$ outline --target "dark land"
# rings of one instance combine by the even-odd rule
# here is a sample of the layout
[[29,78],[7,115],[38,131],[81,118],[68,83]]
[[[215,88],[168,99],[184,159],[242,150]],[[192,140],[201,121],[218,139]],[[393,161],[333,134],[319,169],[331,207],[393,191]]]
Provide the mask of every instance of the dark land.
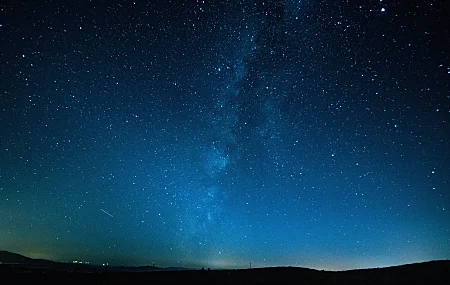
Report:
[[281,267],[229,270],[191,270],[183,268],[160,268],[151,266],[137,267],[110,267],[82,264],[62,263],[39,259],[32,259],[16,254],[0,250],[0,284],[7,284],[139,284],[450,284],[450,260],[433,261],[383,268],[366,269],[342,271],[324,271],[295,267]]

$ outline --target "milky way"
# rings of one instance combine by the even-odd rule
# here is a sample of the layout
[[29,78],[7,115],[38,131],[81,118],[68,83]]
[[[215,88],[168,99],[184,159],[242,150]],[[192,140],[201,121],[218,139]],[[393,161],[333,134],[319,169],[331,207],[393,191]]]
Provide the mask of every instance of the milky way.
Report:
[[326,269],[344,269],[382,266],[450,258],[449,116],[450,72],[449,4],[442,1],[415,3],[396,1],[284,1],[273,1],[76,1],[69,3],[10,1],[0,4],[1,67],[0,72],[0,249],[58,261],[82,260],[100,264],[137,265],[236,268],[290,265]]

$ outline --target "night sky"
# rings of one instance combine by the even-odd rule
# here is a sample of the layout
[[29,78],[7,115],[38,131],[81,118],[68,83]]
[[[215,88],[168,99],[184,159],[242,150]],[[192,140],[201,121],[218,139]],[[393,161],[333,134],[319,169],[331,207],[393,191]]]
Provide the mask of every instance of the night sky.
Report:
[[123,265],[145,265],[226,268],[239,268],[289,265],[334,270],[383,266],[450,258],[450,1],[331,1],[313,0],[255,1],[193,0],[121,1],[2,1],[0,5],[0,248],[32,257],[64,261],[76,260]]

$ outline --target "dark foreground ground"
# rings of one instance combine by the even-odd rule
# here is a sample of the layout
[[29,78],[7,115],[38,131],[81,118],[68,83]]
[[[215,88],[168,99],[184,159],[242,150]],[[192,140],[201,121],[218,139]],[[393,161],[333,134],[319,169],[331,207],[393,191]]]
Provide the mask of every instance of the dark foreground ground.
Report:
[[0,265],[0,284],[136,284],[445,284],[450,285],[450,261],[433,261],[424,263],[385,268],[333,272],[291,267],[268,268],[237,270],[198,271],[192,270],[184,271],[140,272],[101,271],[97,270],[92,271],[52,269],[19,265]]

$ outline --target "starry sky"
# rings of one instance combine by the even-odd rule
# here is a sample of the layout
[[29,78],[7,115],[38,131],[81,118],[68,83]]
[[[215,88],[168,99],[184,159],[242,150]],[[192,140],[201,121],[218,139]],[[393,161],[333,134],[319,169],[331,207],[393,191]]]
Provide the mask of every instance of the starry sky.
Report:
[[0,248],[33,257],[64,261],[78,260],[119,265],[146,265],[225,268],[277,266],[297,266],[334,270],[375,267],[450,258],[450,30],[450,5],[448,1],[393,1],[251,0],[59,1],[1,1],[0,10]]

